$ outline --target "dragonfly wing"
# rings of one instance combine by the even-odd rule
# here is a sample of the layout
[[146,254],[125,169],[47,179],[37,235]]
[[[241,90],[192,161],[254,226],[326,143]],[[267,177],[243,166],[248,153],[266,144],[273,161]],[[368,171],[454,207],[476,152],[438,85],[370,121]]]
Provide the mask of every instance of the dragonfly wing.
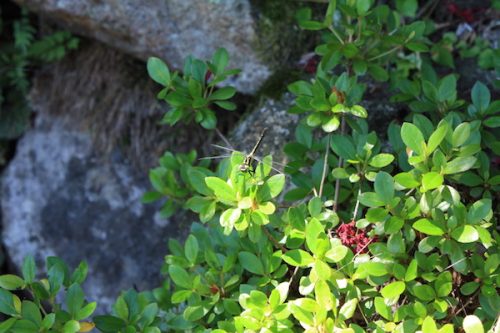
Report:
[[198,159],[200,160],[206,160],[219,159],[228,158],[232,156],[230,155],[219,155],[217,156],[204,157]]
[[[270,167],[272,167],[270,168],[278,173],[282,174],[284,173],[280,170],[272,166],[271,163],[268,163],[257,157],[253,156],[254,159],[260,163],[262,163]],[[278,164],[280,163],[272,162]]]
[[230,152],[237,152],[237,150],[227,147],[215,144],[212,144],[213,147],[223,150]]

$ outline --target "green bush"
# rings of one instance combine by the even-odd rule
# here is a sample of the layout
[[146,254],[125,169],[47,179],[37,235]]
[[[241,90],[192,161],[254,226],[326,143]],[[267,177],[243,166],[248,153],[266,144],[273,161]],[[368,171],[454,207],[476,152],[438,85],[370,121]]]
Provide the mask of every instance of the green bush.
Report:
[[[500,175],[490,158],[499,152],[499,101],[492,101],[488,87],[478,81],[467,96],[457,92],[457,75],[452,73],[440,78],[432,66],[438,66],[427,53],[433,48],[426,22],[414,18],[418,10],[417,1],[395,1],[395,10],[386,5],[374,5],[370,0],[330,0],[324,21],[315,20],[307,8],[297,14],[300,27],[321,32],[323,43],[315,49],[321,60],[315,76],[293,83],[288,88],[297,97],[290,112],[305,115],[295,132],[296,140],[283,147],[289,158],[284,174],[273,171],[271,155],[262,159],[247,172],[241,167],[247,157],[237,151],[211,169],[205,162],[196,165],[196,154],[165,154],[150,175],[154,190],[143,197],[146,202],[165,198],[164,213],[167,217],[180,207],[199,213],[201,223],[194,223],[184,244],[171,240],[163,269],[166,279],[163,286],[149,292],[126,291],[118,298],[110,315],[94,317],[92,323],[86,320],[92,307],[84,301],[79,285],[85,274],[70,272],[61,262],[49,257],[48,280],[34,281],[29,259],[21,277],[0,276],[0,311],[11,318],[0,325],[0,332],[20,332],[19,327],[31,327],[25,332],[84,332],[95,324],[101,332],[352,332],[499,332],[500,297],[498,293],[500,278],[496,205],[496,194],[500,189]],[[215,126],[213,103],[230,111],[233,88],[216,89],[208,77],[209,70],[217,84],[232,72],[225,72],[227,53],[220,49],[209,63],[189,58],[183,76],[172,75],[163,61],[153,57],[148,63],[149,76],[165,87],[158,96],[172,107],[165,117],[168,124],[194,120],[209,130]],[[370,111],[362,107],[366,87],[374,80],[384,82],[393,92],[392,101],[407,104],[409,112],[401,122],[392,121],[385,137],[378,138],[365,119]],[[22,302],[8,290],[30,290],[34,300]],[[66,288],[66,307],[56,304],[54,294]],[[48,314],[40,300],[48,300],[54,310]],[[405,69],[409,59],[419,60]]]
[[[35,27],[30,23],[29,14],[26,10],[22,9],[19,19],[3,22],[0,17],[0,140],[14,139],[20,136],[28,126],[31,113],[26,98],[30,86],[29,73],[33,65],[61,60],[68,51],[77,48],[79,40],[66,31],[58,31],[37,39]],[[0,7],[0,15],[2,12],[2,7]]]

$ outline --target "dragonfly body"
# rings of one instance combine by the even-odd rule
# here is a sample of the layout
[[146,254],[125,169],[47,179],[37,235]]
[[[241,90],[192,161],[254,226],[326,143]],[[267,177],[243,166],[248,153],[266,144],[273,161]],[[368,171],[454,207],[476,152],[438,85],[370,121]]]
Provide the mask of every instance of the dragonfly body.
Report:
[[264,137],[267,130],[267,128],[264,128],[258,140],[253,148],[249,154],[245,156],[245,158],[243,162],[240,166],[240,171],[243,172],[252,172],[253,170],[252,164],[253,164],[255,157],[255,155],[258,149],[261,144],[262,140]]
[[[221,146],[216,144],[212,144],[212,146],[225,151],[232,153],[236,152],[244,155],[244,160],[239,166],[240,172],[245,173],[249,173],[254,174],[254,169],[253,165],[255,161],[259,162],[264,163],[261,159],[256,156],[256,153],[260,146],[267,130],[267,128],[264,128],[252,150],[248,154],[244,154],[238,151],[231,147],[232,148]],[[226,158],[231,156],[229,155],[221,155],[219,156],[205,157],[200,159],[211,159]],[[281,171],[275,168],[271,165],[269,165],[272,169],[279,173],[283,173]],[[223,141],[228,142],[223,136]]]

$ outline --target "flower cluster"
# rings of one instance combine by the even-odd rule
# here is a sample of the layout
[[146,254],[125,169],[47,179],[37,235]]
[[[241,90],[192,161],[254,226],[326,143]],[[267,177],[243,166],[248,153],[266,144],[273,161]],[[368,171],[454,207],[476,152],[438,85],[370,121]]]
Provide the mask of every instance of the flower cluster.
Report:
[[336,232],[341,241],[343,245],[354,248],[356,253],[366,253],[368,245],[376,239],[368,237],[364,230],[358,230],[355,225],[355,221],[354,220],[349,223],[345,223],[339,226]]
[[463,19],[465,22],[470,23],[474,22],[475,20],[474,14],[472,9],[470,8],[463,9],[459,7],[456,3],[452,2],[451,2],[447,4],[447,8],[450,13]]

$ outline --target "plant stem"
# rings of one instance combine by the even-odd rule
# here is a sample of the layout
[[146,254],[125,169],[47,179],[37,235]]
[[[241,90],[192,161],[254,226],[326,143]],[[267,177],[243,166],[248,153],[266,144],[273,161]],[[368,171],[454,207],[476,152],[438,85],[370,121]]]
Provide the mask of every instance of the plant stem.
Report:
[[265,226],[264,225],[262,229],[268,238],[274,245],[276,247],[281,249],[284,254],[285,252],[286,254],[287,250],[283,245],[278,242]]
[[360,182],[358,191],[357,198],[354,211],[353,214],[352,220],[356,221],[355,220],[359,209],[360,202],[360,200],[359,198],[362,193],[361,192],[361,182]]
[[329,29],[339,41],[343,46],[345,44],[344,40],[343,40],[335,29],[331,26],[330,25]]
[[[337,212],[338,206],[338,199],[340,191],[340,179],[336,179],[335,188],[334,200],[334,204],[333,208],[334,212]],[[344,117],[342,117],[341,124],[341,135],[344,135],[345,133],[346,122]],[[339,156],[338,163],[338,167],[341,168],[343,164],[343,160],[342,157]]]
[[321,198],[322,196],[324,184],[328,167],[328,157],[330,148],[331,134],[330,132],[327,137],[327,140],[325,152],[323,165],[323,169],[321,181],[320,185],[319,194],[318,196]]
[[401,46],[396,46],[389,50],[371,58],[366,61],[371,62],[377,59],[381,58],[394,52],[401,48]]

